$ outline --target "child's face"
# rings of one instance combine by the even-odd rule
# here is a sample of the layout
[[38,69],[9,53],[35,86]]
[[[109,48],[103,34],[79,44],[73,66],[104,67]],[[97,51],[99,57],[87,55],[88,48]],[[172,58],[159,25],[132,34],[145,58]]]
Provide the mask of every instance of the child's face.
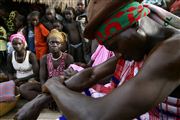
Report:
[[74,16],[73,12],[70,10],[65,10],[65,16],[66,20],[73,20]]
[[53,10],[49,10],[47,11],[46,12],[46,18],[50,21],[55,19],[55,14]]
[[53,24],[53,28],[59,30],[57,31],[62,31],[63,27],[61,23],[57,22],[56,22],[54,23]]
[[32,16],[32,24],[33,26],[37,26],[39,23],[39,16]]
[[81,1],[80,0],[77,4],[77,10],[81,12],[83,12],[85,10],[85,6],[83,2]]

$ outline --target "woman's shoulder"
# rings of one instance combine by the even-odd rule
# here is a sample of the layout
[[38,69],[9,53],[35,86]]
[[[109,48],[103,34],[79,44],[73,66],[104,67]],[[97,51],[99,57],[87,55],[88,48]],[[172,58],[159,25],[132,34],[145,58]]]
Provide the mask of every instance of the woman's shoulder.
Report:
[[13,53],[14,52],[10,53],[7,55],[7,59],[10,60],[12,59]]
[[74,61],[74,60],[73,56],[67,53],[63,53],[65,57],[65,61],[68,63],[73,63]]
[[71,54],[67,53],[63,53],[66,59],[67,58],[71,58],[73,56]]
[[35,53],[32,52],[28,50],[26,51],[28,55],[29,54],[30,59],[32,57],[36,57]]

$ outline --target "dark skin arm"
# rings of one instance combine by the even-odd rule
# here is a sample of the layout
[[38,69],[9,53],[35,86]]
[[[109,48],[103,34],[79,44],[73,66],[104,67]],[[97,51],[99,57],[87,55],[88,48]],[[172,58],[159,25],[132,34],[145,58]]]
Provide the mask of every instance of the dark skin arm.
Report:
[[[123,85],[114,90],[113,92],[106,96],[101,98],[95,99],[91,98],[70,90],[65,87],[59,82],[50,80],[44,85],[46,86],[58,105],[69,120],[125,120],[129,120],[134,118],[146,112],[164,100],[164,98],[168,96],[172,91],[180,85],[180,75],[179,77],[180,71],[179,72],[180,64],[180,53],[176,50],[179,49],[180,42],[171,41],[163,44],[157,49],[156,49],[154,53],[149,56],[141,70],[136,77],[133,78]],[[73,110],[72,108],[73,105]]]
[[91,67],[89,66],[93,66],[91,65],[95,62],[92,60],[90,60],[87,65],[87,66]]
[[33,66],[32,65],[33,73],[34,73],[33,76],[33,78],[34,76],[36,80],[39,80],[39,67],[35,54],[31,52],[30,57],[30,62]]
[[[102,119],[105,120],[110,118],[114,120],[121,118],[122,120],[131,119],[146,112],[164,100],[164,98],[168,96],[172,91],[180,85],[180,78],[179,74],[180,74],[179,70],[180,64],[179,60],[180,60],[179,54],[176,49],[177,46],[174,46],[175,42],[168,42],[170,43],[165,43],[165,45],[161,45],[158,50],[148,58],[144,65],[144,66],[136,77],[131,80],[121,87],[112,92],[113,93],[103,100],[105,105],[108,105],[104,108],[101,109],[103,110],[107,110],[106,112],[104,111],[101,112],[105,114]],[[113,103],[117,103],[118,104],[111,105],[112,98],[116,98],[115,97],[119,99],[113,99]]]
[[116,65],[117,62],[120,57],[120,56],[118,57],[114,57],[103,63],[97,66],[88,68],[83,70],[72,77],[66,81],[65,82],[66,86],[70,89],[77,91],[81,91],[92,86],[94,84],[98,82],[98,80],[100,80],[105,77],[113,73],[115,69]]
[[48,74],[47,70],[48,72],[47,67],[47,57],[45,54],[40,61],[40,81],[42,86],[47,80],[48,78]]
[[7,58],[7,64],[8,76],[9,80],[12,80],[16,79],[15,74],[14,76],[15,72],[15,71],[12,64],[12,54],[9,54]]
[[69,54],[68,53],[65,61],[66,65],[66,68],[68,68],[70,64],[73,64],[74,62],[74,61],[73,57]]

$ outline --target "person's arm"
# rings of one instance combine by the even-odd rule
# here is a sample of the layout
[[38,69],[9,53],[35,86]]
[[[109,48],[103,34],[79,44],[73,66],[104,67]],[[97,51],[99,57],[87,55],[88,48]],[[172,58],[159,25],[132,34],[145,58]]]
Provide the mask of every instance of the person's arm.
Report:
[[94,62],[94,60],[90,60],[87,65],[87,67],[91,67]]
[[14,74],[15,74],[15,71],[12,64],[12,53],[8,55],[7,60],[7,64],[8,78],[10,80],[15,80],[16,78]]
[[40,24],[41,32],[44,37],[47,37],[49,33],[49,31],[41,22]]
[[68,88],[76,91],[80,91],[84,90],[84,89],[89,87],[96,83],[103,78],[111,74],[115,71],[116,65],[117,62],[120,57],[114,57],[105,62],[94,67],[92,67],[85,69],[78,73],[73,76],[64,82],[64,83]]
[[39,80],[39,67],[35,54],[31,52],[29,58],[30,56],[30,62],[32,65],[33,73],[33,77],[37,80]]
[[[66,64],[66,68],[68,68],[70,64],[73,64],[74,62],[74,58],[69,54],[67,54],[65,62]],[[66,53],[65,52],[65,54],[66,54]]]
[[40,81],[42,86],[47,80],[48,78],[48,74],[47,70],[48,72],[47,67],[47,57],[45,54],[40,61]]
[[[46,86],[49,91],[56,102],[58,106],[69,120],[86,120],[90,119],[95,120],[129,120],[134,118],[150,110],[161,102],[174,90],[180,85],[180,70],[179,72],[180,64],[180,54],[177,48],[179,49],[179,44],[175,43],[172,43],[167,45],[163,46],[157,50],[147,59],[142,68],[136,76],[104,97],[94,99],[68,89],[56,81],[48,81]],[[73,110],[72,108],[73,105]]]
[[[180,85],[180,71],[179,73],[180,64],[178,54],[176,49],[173,49],[173,45],[168,44],[170,45],[168,46],[164,46],[162,47],[149,57],[145,63],[143,68],[140,71],[137,76],[130,80],[126,83],[120,87],[116,89],[109,95],[105,98],[104,99],[102,103],[105,105],[102,109],[107,111],[102,111],[103,114],[104,112],[103,118],[106,119],[110,118],[115,119],[119,118],[124,119],[130,119],[142,114],[146,112],[157,105],[164,100],[164,98],[168,96],[174,89]],[[115,104],[112,104],[112,100],[113,102]],[[123,117],[118,117],[118,116],[122,116]],[[171,50],[168,48],[172,48]]]

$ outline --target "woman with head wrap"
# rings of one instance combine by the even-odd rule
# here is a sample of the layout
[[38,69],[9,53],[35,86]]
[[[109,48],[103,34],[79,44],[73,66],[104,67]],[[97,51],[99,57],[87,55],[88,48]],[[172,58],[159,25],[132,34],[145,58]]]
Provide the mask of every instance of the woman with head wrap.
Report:
[[14,49],[14,51],[10,54],[9,55],[7,60],[8,66],[8,76],[10,80],[14,80],[17,87],[18,86],[20,88],[20,92],[23,97],[28,100],[30,100],[37,96],[37,92],[36,91],[32,91],[32,89],[35,90],[40,90],[40,84],[35,80],[38,80],[39,68],[35,54],[27,50],[26,49],[27,45],[25,37],[20,33],[16,33],[18,34],[13,34],[10,36],[10,40]]
[[58,30],[54,29],[52,29],[47,38],[47,39],[49,50],[50,53],[46,55],[43,56],[40,62],[40,78],[41,84],[44,84],[48,78],[56,77],[60,75],[64,75],[64,71],[69,65],[73,63],[73,57],[69,54],[62,52],[63,48],[64,50],[64,44],[65,46],[67,41],[66,36],[67,35],[63,32],[59,32]]

